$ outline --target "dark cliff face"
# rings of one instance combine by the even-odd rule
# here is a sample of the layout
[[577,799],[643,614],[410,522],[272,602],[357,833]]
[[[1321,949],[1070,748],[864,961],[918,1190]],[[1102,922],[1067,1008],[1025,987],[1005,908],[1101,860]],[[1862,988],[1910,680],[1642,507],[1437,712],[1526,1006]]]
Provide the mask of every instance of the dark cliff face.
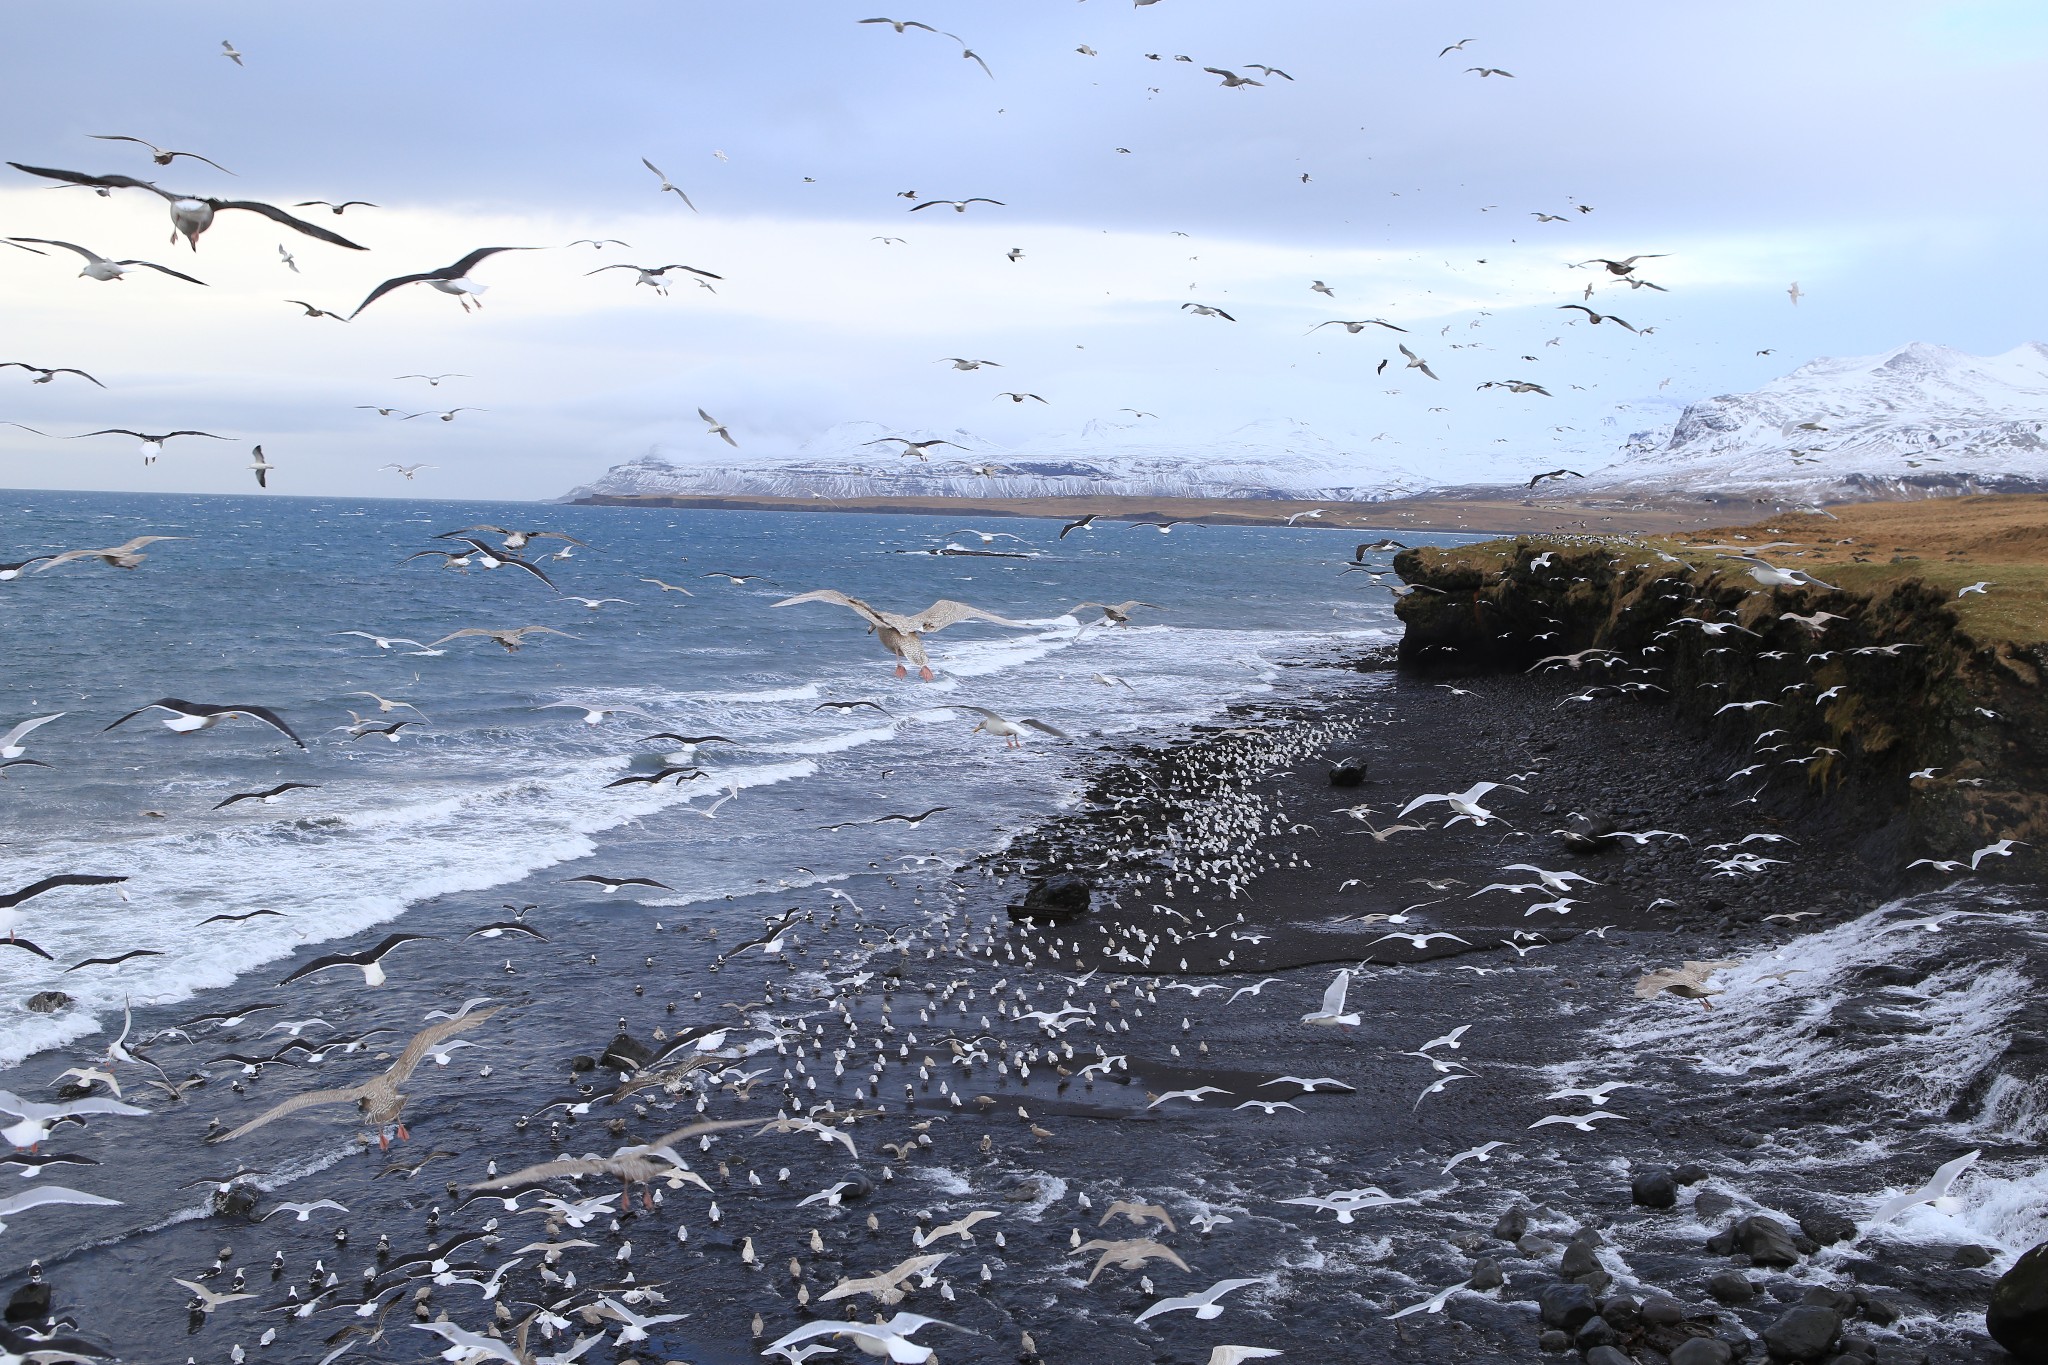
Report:
[[[1788,821],[1820,820],[1823,834],[1856,839],[1879,864],[1901,871],[1913,857],[1955,858],[2003,837],[2048,843],[2048,660],[2042,647],[1973,639],[1963,631],[1945,593],[1913,578],[1869,594],[1811,587],[1761,588],[1739,563],[1693,564],[1630,542],[1578,543],[1525,538],[1464,547],[1411,549],[1397,556],[1394,569],[1417,590],[1399,600],[1402,667],[1437,674],[1567,668],[1588,690],[1605,688],[1584,705],[1656,705],[1704,741],[1702,783],[1755,763],[1754,786],[1769,791],[1759,806]],[[2048,864],[2037,858],[1994,861],[1983,873],[2011,877]],[[1817,612],[1841,618],[1805,624],[1790,618]],[[1559,657],[1592,650],[1574,664]]]

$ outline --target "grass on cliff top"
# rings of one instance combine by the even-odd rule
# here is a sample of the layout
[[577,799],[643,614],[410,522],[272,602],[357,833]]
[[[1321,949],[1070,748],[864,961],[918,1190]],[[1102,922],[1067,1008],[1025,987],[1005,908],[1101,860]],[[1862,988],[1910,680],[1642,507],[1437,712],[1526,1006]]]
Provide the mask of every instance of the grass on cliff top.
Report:
[[[1964,629],[1979,640],[2033,644],[2048,640],[2048,495],[1986,495],[1970,497],[1840,505],[1821,513],[1784,514],[1755,525],[1715,529],[1664,539],[1670,551],[1690,559],[1700,546],[1793,543],[1761,552],[1758,557],[1807,571],[1846,590],[1871,593],[1916,578],[1948,593]],[[1991,586],[1984,592],[1955,597],[1961,588],[1987,580]]]
[[[1660,549],[1700,566],[1742,567],[1722,558],[1717,546],[1802,570],[1851,592],[1874,593],[1915,578],[1947,593],[1965,630],[1980,641],[2034,644],[2048,641],[2048,495],[1986,495],[1970,497],[1839,505],[1823,513],[1785,513],[1755,524],[1628,540]],[[1500,568],[1514,552],[1515,539],[1430,550],[1427,557],[1441,564],[1463,564],[1484,572]],[[1988,580],[1986,592],[1955,597],[1959,589]]]

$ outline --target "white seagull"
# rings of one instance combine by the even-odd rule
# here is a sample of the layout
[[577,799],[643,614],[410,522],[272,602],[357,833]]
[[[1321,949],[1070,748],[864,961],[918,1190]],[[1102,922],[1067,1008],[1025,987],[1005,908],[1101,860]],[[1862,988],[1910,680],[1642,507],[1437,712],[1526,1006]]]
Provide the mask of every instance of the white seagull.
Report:
[[1341,969],[1324,993],[1321,1009],[1302,1016],[1301,1022],[1309,1025],[1356,1027],[1361,1021],[1358,1013],[1345,1013],[1346,997],[1351,978],[1349,969]]

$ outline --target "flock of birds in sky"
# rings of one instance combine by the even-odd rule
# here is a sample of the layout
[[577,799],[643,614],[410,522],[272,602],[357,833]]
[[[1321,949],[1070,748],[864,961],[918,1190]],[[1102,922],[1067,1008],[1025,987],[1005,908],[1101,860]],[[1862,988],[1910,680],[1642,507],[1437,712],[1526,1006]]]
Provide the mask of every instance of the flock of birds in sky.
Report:
[[[263,201],[165,189],[153,179],[10,161],[12,169],[62,188],[77,188],[106,198],[131,191],[161,199],[170,219],[169,243],[198,251],[200,240],[224,214],[254,215],[323,246],[358,252],[369,248],[300,210],[338,219],[380,207],[363,199],[310,199],[283,206]],[[419,284],[453,298],[465,312],[482,308],[489,262],[506,253],[547,249],[523,246],[479,246],[446,265],[385,278],[346,312],[298,298],[284,299],[310,319],[351,322],[396,291]],[[1594,306],[1597,284],[1663,293],[1666,288],[1639,272],[1638,263],[1663,259],[1667,253],[1645,252],[1618,258],[1596,257],[1568,264],[1594,272],[1575,300],[1554,305],[1589,327],[1607,325],[1644,338],[1659,330]],[[145,272],[202,288],[206,280],[160,261],[102,253],[96,246],[20,233],[0,237],[17,250],[42,255],[69,251],[81,260],[80,277],[105,284]],[[1423,354],[1411,328],[1377,316],[1356,319],[1330,318],[1312,325],[1310,334],[1335,326],[1354,337],[1376,328],[1405,337],[1371,371],[1379,377],[1398,364],[1397,373],[1439,383],[1441,358]],[[680,261],[651,266],[612,261],[582,273],[592,277],[630,270],[633,283],[664,297],[680,281],[713,290],[724,275]],[[17,422],[9,424],[53,440],[127,436],[139,442],[145,464],[153,464],[173,439],[230,440],[219,433],[193,429],[153,431],[112,426],[83,432],[49,432]],[[1250,77],[1229,68],[1204,66],[1188,55],[1147,52],[1146,61],[1189,64],[1218,77],[1223,87],[1242,90],[1295,81],[1285,70],[1263,63],[1246,64]],[[163,147],[131,134],[93,134],[94,138],[141,151],[157,167],[176,169],[188,160],[229,176],[234,172],[202,153]],[[960,56],[995,78],[986,61],[958,36],[915,19],[877,17],[860,20],[912,41],[929,37],[958,45]],[[1007,200],[985,195],[935,199],[910,189],[899,192],[912,216],[934,207],[949,208],[956,214],[1005,208]],[[1551,386],[1528,377],[1496,375],[1478,380],[1476,390],[1546,398],[1555,396]],[[100,378],[77,366],[11,360],[0,367],[23,369],[40,385],[66,375],[105,388]],[[401,421],[433,417],[451,423],[462,413],[484,411],[470,404],[414,412],[386,404],[359,404],[358,408]],[[655,180],[657,194],[671,194],[692,213],[697,209],[688,192],[649,158],[640,161]],[[896,444],[900,456],[928,461],[934,448],[956,443],[893,437],[869,445]],[[1572,200],[1566,212],[1528,211],[1538,225],[1568,223],[1594,212],[1593,206]],[[1190,317],[1237,322],[1237,314],[1213,302],[1187,301],[1178,308]],[[268,489],[277,466],[256,445],[248,467],[259,488]],[[1048,405],[1053,401],[1035,390],[1020,388],[993,393],[992,400]],[[941,361],[963,372],[1002,367],[994,360],[948,357]],[[585,237],[559,248],[632,248],[617,238]],[[737,448],[732,431],[700,408],[709,435]],[[301,270],[295,251],[282,241],[276,246],[279,268],[295,275]],[[1511,71],[1483,64],[1464,69],[1475,78],[1515,78]],[[382,466],[409,481],[432,464],[419,462]],[[1328,282],[1316,278],[1305,287],[1334,302],[1338,293]],[[1008,471],[1005,465],[985,462],[972,466],[972,472],[987,478]],[[1463,56],[1475,37],[1443,48],[1437,60]],[[436,385],[465,375],[402,375]],[[1546,477],[1581,477],[1576,471],[1562,470],[1530,480],[1530,488]],[[1012,263],[1027,259],[1025,249],[1013,246],[1005,254]],[[1465,326],[1478,329],[1491,314],[1482,309]],[[904,237],[876,237],[883,247],[904,245]],[[1796,281],[1786,292],[1795,306],[1803,295]],[[1444,341],[1455,352],[1481,343]],[[1091,59],[1099,54],[1085,43],[1075,51]],[[225,50],[222,55],[242,65],[242,53]],[[1539,354],[1521,354],[1521,363],[1539,363]],[[1450,338],[1453,327],[1441,326],[1439,340]],[[1140,418],[1157,415],[1126,407]],[[1552,433],[1576,430],[1560,423]],[[1556,335],[1543,344],[1562,345]]]
[[[359,1276],[337,1268],[350,1241],[345,1223],[335,1227],[333,1265],[289,1266],[281,1249],[267,1267],[234,1263],[226,1250],[211,1268],[174,1281],[187,1293],[194,1325],[238,1304],[260,1304],[266,1319],[259,1347],[297,1329],[341,1321],[343,1330],[323,1335],[322,1365],[353,1349],[367,1349],[400,1324],[435,1339],[429,1346],[455,1365],[493,1359],[511,1365],[568,1365],[607,1341],[621,1352],[648,1349],[658,1330],[690,1316],[676,1307],[686,1293],[634,1272],[656,1258],[653,1231],[687,1249],[690,1232],[680,1208],[692,1198],[688,1218],[719,1226],[721,1198],[786,1199],[802,1181],[786,1167],[764,1182],[765,1165],[728,1156],[742,1133],[760,1151],[771,1136],[848,1159],[889,1152],[884,1180],[945,1145],[991,1156],[999,1146],[990,1136],[966,1137],[967,1120],[997,1117],[991,1090],[1016,1085],[1004,1102],[1130,1079],[1133,1059],[1114,1049],[1134,1018],[1185,991],[1190,999],[1227,990],[1225,1009],[1284,981],[1271,977],[1243,986],[1167,979],[1197,941],[1215,942],[1224,971],[1259,933],[1243,913],[1153,903],[1151,922],[1104,917],[1076,927],[975,917],[959,905],[965,886],[941,877],[917,885],[937,908],[927,923],[892,927],[841,890],[829,889],[830,909],[794,910],[766,921],[759,935],[717,947],[719,965],[785,969],[756,996],[721,1002],[735,1016],[658,1031],[652,1049],[607,1053],[604,1066],[619,1073],[609,1088],[584,1075],[574,1093],[518,1120],[508,1147],[547,1145],[539,1160],[499,1159],[435,1149],[384,1171],[409,1182],[435,1160],[465,1161],[482,1172],[449,1187],[451,1213],[478,1205],[492,1215],[456,1231],[435,1205],[417,1249],[394,1232],[381,1233]],[[300,1090],[235,1124],[212,1122],[207,1141],[230,1145],[286,1119],[306,1123],[321,1109],[354,1114],[365,1150],[407,1142],[407,1088],[449,1066],[460,1051],[488,1048],[492,1023],[511,1003],[486,994],[413,1023],[387,1015],[352,1032],[318,1017],[283,1019],[294,1008],[281,999],[210,1012],[137,1036],[131,1018],[99,1054],[59,1075],[65,1097],[51,1101],[0,1091],[0,1112],[14,1119],[0,1134],[15,1151],[0,1161],[29,1176],[97,1163],[57,1148],[74,1127],[146,1118],[152,1112],[131,1100],[138,1090],[171,1106],[193,1104],[216,1079],[239,1098],[278,1085],[280,1075],[324,1060],[329,1076],[353,1055],[375,1056],[373,1038],[412,1035],[382,1070],[351,1083]],[[735,1253],[743,1264],[777,1277],[786,1250],[788,1284],[753,1318],[753,1337],[765,1354],[796,1364],[846,1347],[903,1365],[931,1365],[960,1328],[942,1314],[996,1276],[989,1257],[973,1270],[961,1269],[982,1236],[1000,1250],[1016,1229],[1000,1209],[971,1209],[943,1221],[927,1214],[911,1226],[888,1226],[853,1212],[850,1180],[805,1193],[792,1207],[815,1211],[820,1223],[799,1243],[770,1250],[745,1234]],[[1149,895],[1240,899],[1261,869],[1258,838],[1289,823],[1250,792],[1250,783],[1319,754],[1345,735],[1340,727],[1305,726],[1290,739],[1234,730],[1186,745],[1176,761],[1184,787],[1131,794],[1127,814],[1141,829],[1163,809],[1180,813],[1153,833],[1176,870],[1160,884],[1137,874],[1121,890]],[[1092,1266],[1083,1287],[1111,1270],[1138,1274],[1151,1303],[1131,1319],[1131,1328],[1177,1312],[1207,1324],[1230,1312],[1243,1292],[1272,1278],[1225,1278],[1186,1294],[1155,1293],[1147,1268],[1170,1266],[1191,1274],[1184,1248],[1165,1239],[1179,1232],[1174,1209],[1141,1197],[1110,1200],[1090,1230],[1115,1229],[1085,1241],[1076,1227],[1068,1250]],[[19,173],[107,198],[134,193],[163,200],[170,220],[169,243],[196,261],[202,239],[224,214],[252,215],[328,248],[367,250],[338,229],[377,205],[356,199],[302,201],[287,205],[166,190],[147,178],[10,162]],[[1028,624],[945,597],[918,612],[896,611],[830,588],[784,597],[773,606],[828,605],[850,612],[894,659],[896,675],[935,679],[925,638],[968,621],[1018,629]],[[556,575],[584,542],[556,530],[488,525],[452,529],[412,555],[460,572],[506,569],[557,593]],[[1387,825],[1373,825],[1367,805],[1342,812],[1363,823],[1375,841],[1461,825],[1486,828],[1507,822],[1490,804],[1497,793],[1522,794],[1541,772],[1476,783],[1461,791],[1417,793]],[[276,989],[301,990],[358,974],[361,992],[332,998],[332,1008],[370,1013],[402,953],[430,938],[401,930],[366,948],[319,955],[283,976]],[[293,298],[309,320],[351,323],[396,291],[423,284],[471,312],[489,286],[477,277],[502,253],[541,248],[484,245],[440,267],[390,276],[345,313]],[[153,718],[178,735],[197,734],[236,720],[260,725],[302,751],[309,746],[286,717],[260,702],[162,697],[110,720],[105,731]],[[1202,1104],[1221,1097],[1273,1119],[1308,1097],[1350,1094],[1356,1087],[1338,1077],[1287,1075],[1264,1080],[1250,1097],[1203,1083],[1150,1095],[1145,1109]],[[54,873],[0,896],[1,949],[55,959],[35,938],[18,931],[29,914],[66,901],[52,893],[120,887],[129,878],[100,871]],[[111,284],[142,271],[176,285],[205,287],[202,277],[171,265],[43,236],[12,234],[3,239],[23,253],[76,255],[82,279]],[[1803,614],[1783,610],[1770,624],[1777,658],[1811,668],[1840,654],[1839,666],[1912,647],[1877,642],[1838,651],[1819,647],[1842,617],[1819,610]],[[1504,879],[1465,895],[1527,897],[1526,915],[1569,916],[1592,878],[1522,860],[1497,869]],[[1566,700],[1577,704],[1658,690],[1659,661],[1593,648],[1544,659],[1542,669],[1600,670],[1608,680]],[[469,626],[428,641],[366,631],[343,631],[379,651],[431,655],[463,639],[517,653],[541,637],[574,637],[549,625]],[[1659,253],[1580,261],[1596,272],[1577,300],[1556,306],[1586,324],[1644,336],[1655,331],[1594,307],[1596,282],[1617,289],[1663,291],[1637,269]],[[0,582],[95,561],[107,569],[138,570],[155,545],[183,538],[144,533],[114,545],[71,549],[0,565]],[[10,1325],[0,1340],[0,1358],[36,1362],[97,1361],[109,1355],[77,1327],[60,1325],[46,1332]],[[1528,1123],[1523,1131],[1590,1133],[1623,1115],[1604,1107],[1628,1081],[1555,1088],[1542,1099],[1586,1102]],[[1340,327],[1346,336],[1401,336],[1375,373],[1397,364],[1436,384],[1440,359],[1406,327],[1382,317],[1327,319],[1309,330]],[[1478,1074],[1458,1060],[1473,1026],[1465,1024],[1404,1051],[1433,1073],[1413,1107]],[[610,786],[702,780],[695,751],[726,737],[665,732],[647,737],[670,757],[657,771],[628,774]],[[1644,975],[1636,993],[1647,999],[1668,992],[1710,1007],[1724,962],[1690,962]],[[397,744],[426,718],[412,702],[364,692],[376,709],[353,717],[345,743],[378,738]],[[1350,1224],[1362,1213],[1416,1202],[1375,1187],[1314,1192],[1282,1201]],[[1745,879],[1766,873],[1784,836],[1759,830],[1712,849],[1714,875]],[[1730,557],[1764,589],[1828,590],[1819,579],[1760,557],[1763,551],[1797,547],[1729,545],[1707,549]],[[16,1220],[45,1206],[108,1206],[115,1200],[33,1178],[22,1191],[0,1196],[0,1220]],[[1755,762],[1726,780],[1751,780],[1840,758],[1839,751],[1789,753],[1779,728],[1754,736]],[[1308,1029],[1349,1031],[1362,1023],[1350,995],[1354,969],[1339,970],[1299,1023]],[[724,277],[692,264],[604,264],[586,273],[634,272],[632,284],[662,294],[683,284],[712,288]],[[1386,926],[1375,946],[1398,942],[1418,951],[1442,940],[1469,941],[1411,909],[1367,918]],[[39,436],[72,440],[121,435],[139,441],[145,463],[154,462],[172,441],[230,440],[215,431],[112,428],[70,433],[34,431]],[[1015,749],[1033,736],[1069,737],[1047,721],[958,704],[978,719],[973,729]],[[1854,681],[1826,690],[1800,679],[1773,696],[1729,700],[1720,712],[1749,715],[1826,702]],[[1717,650],[1760,651],[1764,634],[1713,610],[1672,628],[1715,637]],[[1873,1220],[1880,1223],[1946,1196],[1977,1154],[1945,1164],[1925,1188],[1883,1202]],[[25,719],[0,734],[0,770],[40,766],[30,748],[60,713]],[[1249,93],[1295,80],[1285,70],[1261,62],[1202,68],[1225,88]],[[468,937],[538,949],[550,940],[525,906],[512,917],[477,927]],[[990,63],[960,38],[913,19],[870,18],[906,40],[957,43],[960,57],[995,79]],[[574,1130],[579,1117],[616,1135],[642,1119],[663,1132],[603,1154],[572,1154],[590,1140]],[[264,789],[229,793],[214,809],[270,807],[315,784],[286,780]],[[1100,612],[1090,628],[1119,630],[1155,604],[1133,600],[1116,603],[1084,602],[1066,610]],[[1470,1176],[1516,1139],[1503,1137],[1430,1158]],[[960,214],[1004,208],[1004,200],[982,195],[940,200],[905,191],[913,215],[938,207]],[[232,174],[200,153],[163,148],[124,133],[101,138],[143,150],[159,168],[187,160]],[[108,387],[84,367],[9,361],[39,385],[64,380]],[[288,1215],[295,1224],[351,1211],[335,1198],[278,1203],[262,1216]],[[461,404],[417,410],[366,404],[380,419],[454,421],[478,408]],[[2013,854],[2020,841],[2004,838],[1955,860],[1922,860],[1944,874]],[[599,894],[670,887],[647,876],[589,874],[575,879]],[[1218,1342],[1209,1345],[1208,1365],[1228,1365],[1283,1354],[1274,1347]],[[1458,1283],[1385,1314],[1394,1319],[1441,1312],[1458,1294],[1483,1292]],[[1061,1135],[1022,1101],[1014,1106],[1029,1151],[1042,1149]],[[1519,397],[1552,397],[1550,388],[1523,378],[1488,378],[1476,387]],[[872,442],[921,461],[951,442],[898,436]],[[1367,558],[1403,548],[1393,541],[1358,546],[1352,568],[1383,580],[1392,570]],[[1205,1247],[1224,1248],[1230,1216],[1204,1210],[1197,1225]],[[819,1268],[861,1257],[895,1262],[868,1275],[841,1273],[828,1285]],[[1604,840],[1690,842],[1680,831],[1600,831]],[[603,725],[625,710],[594,703],[566,702],[587,725]],[[946,808],[878,815],[861,823],[921,826]],[[645,168],[685,211],[696,211],[686,190],[648,159]],[[735,435],[705,408],[696,409],[707,437],[737,448]],[[1543,935],[1521,931],[1503,945],[1521,958],[1546,946]],[[1180,310],[1225,325],[1237,318],[1215,304],[1189,301]],[[275,468],[258,444],[248,465],[259,487],[268,488]],[[957,873],[964,864],[934,854],[910,858],[909,867]],[[415,373],[394,377],[438,390],[468,375]],[[815,997],[793,983],[799,965],[828,974]],[[1001,364],[977,357],[950,356],[935,361],[969,373]],[[1517,80],[1510,70],[1480,63],[1464,70],[1476,80]],[[68,970],[113,967],[151,951],[79,962]],[[821,702],[820,710],[884,709],[864,699]],[[1049,400],[1022,387],[994,395],[1017,404]],[[1540,223],[1561,223],[1593,209],[1575,204],[1570,215],[1536,211]],[[1527,486],[1581,475],[1571,469],[1536,473]],[[659,592],[690,596],[691,588],[646,575]],[[1058,536],[1093,531],[1094,516],[1066,523]],[[932,1316],[899,1307],[913,1293],[934,1306]],[[1087,1193],[1070,1201],[1075,1216],[1097,1214]],[[599,251],[627,245],[608,238],[569,243]],[[294,251],[279,245],[279,269],[299,272]],[[576,597],[584,610],[599,611],[620,599]],[[1469,38],[1444,47],[1437,59],[1463,58]],[[407,481],[429,465],[386,465]],[[750,575],[712,572],[701,576],[742,585]],[[240,67],[246,55],[224,41],[221,56]],[[1020,1340],[1024,1359],[1040,1359],[1027,1329]],[[1188,57],[1147,54],[1148,59],[1202,65]],[[1334,299],[1334,289],[1319,279],[1307,287]],[[876,1145],[869,1129],[883,1129],[895,1140]],[[293,210],[324,212],[333,228]],[[1548,554],[1528,566],[1537,575],[1549,569]],[[1321,509],[1294,514],[1293,522],[1318,519]],[[1130,685],[1113,676],[1095,675],[1104,686]],[[1209,1049],[1190,1040],[1190,1063]],[[863,1299],[872,1321],[850,1311]],[[1076,1029],[1097,1037],[1077,1047]],[[1792,645],[1813,646],[1794,662]],[[773,1113],[734,1113],[750,1104]],[[968,964],[986,976],[958,974]],[[237,1181],[216,1182],[224,1195]],[[1397,593],[1418,590],[1382,582]],[[542,556],[539,541],[558,545]]]

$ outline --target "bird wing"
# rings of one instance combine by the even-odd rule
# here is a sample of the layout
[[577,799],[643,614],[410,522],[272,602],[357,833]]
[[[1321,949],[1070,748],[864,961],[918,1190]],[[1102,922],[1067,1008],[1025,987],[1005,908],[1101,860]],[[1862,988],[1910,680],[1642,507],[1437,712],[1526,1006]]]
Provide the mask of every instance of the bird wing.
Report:
[[346,248],[360,251],[367,249],[332,231],[300,219],[275,206],[255,201],[236,201],[209,199],[205,201],[217,211],[226,210],[250,211],[309,236]]
[[221,709],[236,713],[251,716],[273,727],[290,739],[304,751],[307,747],[283,719],[268,708],[259,706],[240,705]]
[[882,613],[864,601],[831,589],[820,589],[790,597],[771,604],[774,608],[814,601],[820,601],[848,607],[872,625],[886,625],[891,624]]
[[501,562],[521,568],[535,576],[552,588],[559,590],[548,575],[536,565],[524,559],[500,556]]
[[439,278],[439,272],[426,272],[388,279],[374,288],[349,316],[350,320],[357,316],[373,302],[400,287],[413,283]]
[[1323,1000],[1323,1011],[1330,1014],[1341,1013],[1344,1007],[1349,983],[1349,971],[1340,971],[1326,990]]
[[304,1109],[339,1103],[355,1103],[361,1098],[370,1082],[354,1086],[305,1092],[281,1102],[262,1114],[232,1130],[208,1139],[211,1143],[230,1141],[269,1123]]
[[1024,623],[1012,620],[952,599],[940,599],[913,618],[896,618],[916,633],[931,633],[968,619],[981,619],[1012,627],[1023,627]]
[[1070,739],[1071,735],[1035,718],[1027,717],[1021,717],[1017,723],[1062,739]]
[[9,165],[25,173],[74,184],[99,188],[144,188],[167,199],[178,198],[150,182],[119,174],[100,176],[60,169],[35,167],[10,161]]
[[[444,1020],[431,1025],[417,1033],[385,1074],[393,1085],[404,1083],[420,1063],[435,1046],[465,1028],[482,1022],[500,1011],[503,1007],[494,1005],[458,1019]],[[378,947],[380,952],[400,941],[421,937],[414,935],[393,935]]]

